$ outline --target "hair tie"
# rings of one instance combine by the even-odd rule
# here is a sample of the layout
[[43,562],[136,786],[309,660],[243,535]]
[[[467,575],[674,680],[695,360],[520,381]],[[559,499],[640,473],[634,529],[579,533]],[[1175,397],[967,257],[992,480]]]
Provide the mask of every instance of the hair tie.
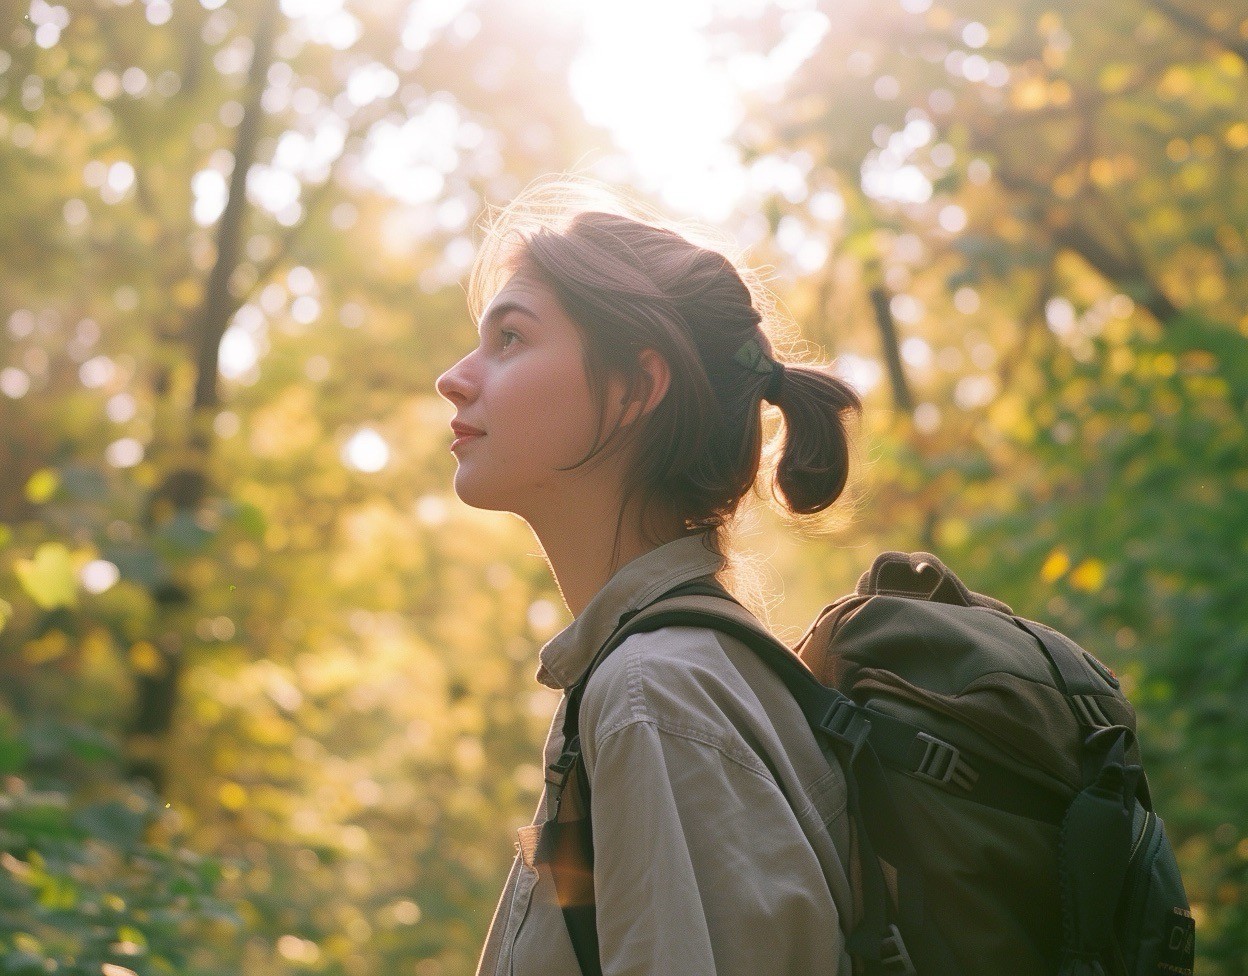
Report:
[[767,385],[762,395],[763,399],[774,404],[777,402],[785,372],[784,364],[773,359],[764,352],[759,342],[752,337],[742,344],[733,357],[734,361],[751,372],[769,377]]
[[771,364],[773,368],[769,382],[763,394],[763,399],[773,404],[777,404],[780,393],[781,385],[785,375],[785,365],[777,361],[771,360]]

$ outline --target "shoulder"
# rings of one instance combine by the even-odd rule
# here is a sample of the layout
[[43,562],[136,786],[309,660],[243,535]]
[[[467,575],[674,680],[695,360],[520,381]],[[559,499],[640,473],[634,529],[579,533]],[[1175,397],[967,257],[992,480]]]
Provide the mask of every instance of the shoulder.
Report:
[[740,740],[739,728],[751,724],[763,713],[757,697],[735,662],[742,652],[751,653],[733,638],[706,627],[673,626],[629,636],[604,660],[587,684],[582,704],[581,729],[583,737],[600,741],[623,727],[641,722],[652,724],[662,731],[693,736],[719,746],[727,739]]

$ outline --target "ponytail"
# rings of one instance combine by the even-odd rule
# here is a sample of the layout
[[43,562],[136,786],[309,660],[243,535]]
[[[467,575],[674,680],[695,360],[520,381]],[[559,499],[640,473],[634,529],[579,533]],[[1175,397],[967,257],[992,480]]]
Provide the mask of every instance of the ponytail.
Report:
[[842,495],[849,476],[850,446],[845,420],[845,413],[862,414],[862,404],[859,396],[849,384],[820,367],[776,364],[782,371],[776,396],[767,398],[781,410],[784,423],[784,442],[774,471],[773,496],[795,515],[811,515],[827,509]]

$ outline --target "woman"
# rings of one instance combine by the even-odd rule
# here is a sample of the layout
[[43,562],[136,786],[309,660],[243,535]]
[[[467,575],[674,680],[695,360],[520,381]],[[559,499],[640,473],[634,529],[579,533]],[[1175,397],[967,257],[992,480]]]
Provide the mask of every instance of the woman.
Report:
[[[542,648],[538,681],[564,691],[576,683],[622,617],[682,583],[710,576],[732,588],[726,532],[759,472],[764,446],[763,399],[778,406],[784,422],[773,490],[792,514],[824,511],[842,494],[849,471],[849,440],[841,417],[862,410],[854,390],[820,366],[776,363],[764,325],[766,307],[730,260],[674,231],[634,204],[569,202],[592,184],[564,181],[539,183],[496,217],[474,266],[470,289],[480,344],[438,379],[437,391],[454,405],[455,492],[472,507],[515,512],[534,530],[574,621]],[[581,704],[579,734],[592,797],[593,873],[601,970],[605,975],[759,976],[851,972],[844,934],[853,923],[845,781],[838,765],[824,754],[783,684],[741,642],[707,628],[669,627],[628,637],[594,672]],[[542,822],[551,815],[549,786],[531,827],[520,830],[519,850],[482,952],[478,974],[570,976],[581,973],[548,866],[534,856]],[[550,727],[544,766],[561,756],[566,694]]]

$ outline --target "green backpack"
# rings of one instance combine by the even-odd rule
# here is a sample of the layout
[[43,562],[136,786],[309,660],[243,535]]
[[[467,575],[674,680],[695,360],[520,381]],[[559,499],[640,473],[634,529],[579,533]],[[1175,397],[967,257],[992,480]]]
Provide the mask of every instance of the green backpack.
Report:
[[594,912],[588,786],[579,750],[578,716],[585,685],[604,658],[629,635],[668,626],[703,626],[727,633],[751,647],[790,688],[816,735],[830,737],[846,772],[856,849],[856,926],[848,938],[856,973],[934,976],[1182,976],[1193,971],[1194,923],[1170,843],[1151,801],[1135,738],[1135,715],[1111,671],[1070,639],[1041,624],[1015,616],[1005,603],[971,591],[930,553],[884,552],[848,595],[827,606],[792,652],[710,578],[679,586],[641,610],[625,614],[578,684],[569,689],[563,753],[548,774],[556,811],[539,838],[537,860],[549,864],[583,976],[601,974]]

